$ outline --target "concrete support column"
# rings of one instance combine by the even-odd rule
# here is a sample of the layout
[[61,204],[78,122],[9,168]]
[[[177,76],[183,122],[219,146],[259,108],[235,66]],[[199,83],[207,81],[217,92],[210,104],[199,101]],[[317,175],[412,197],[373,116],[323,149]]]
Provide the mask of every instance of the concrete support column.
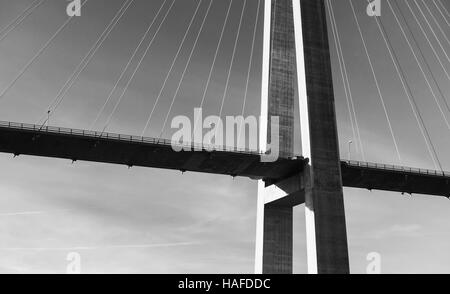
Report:
[[255,272],[267,274],[293,274],[293,207],[304,203],[303,180],[297,175],[280,182],[275,185],[266,186],[262,182],[259,188],[258,216],[256,265]]
[[263,273],[268,274],[293,274],[293,260],[292,256],[293,248],[293,208],[288,206],[279,206],[270,204],[266,204],[264,208],[264,243],[263,266]]
[[273,185],[267,186],[261,180],[258,190],[258,207],[257,216],[258,220],[256,244],[256,263],[255,272],[267,274],[289,274],[293,273],[293,208],[298,205],[303,204],[305,200],[304,195],[305,182],[302,176],[298,175],[294,175]]
[[[294,129],[295,81],[295,50],[294,31],[292,11],[292,0],[265,0],[264,17],[264,33],[263,56],[261,112],[260,131],[260,149],[265,152],[267,143],[271,141],[268,125],[272,117],[279,117],[279,151],[280,157],[287,158],[293,156],[294,146]],[[266,187],[264,182],[260,180],[258,191],[258,204],[255,273],[292,273],[293,221],[293,207],[289,205],[281,205],[267,204],[274,199],[273,193],[278,194],[276,187]]]
[[324,0],[293,0],[298,83],[303,156],[311,160],[305,171],[306,185],[305,191],[306,205],[305,209],[307,236],[308,273],[332,274],[337,273],[342,274],[349,273],[348,251],[341,171],[334,100],[333,86],[327,29],[326,13]]

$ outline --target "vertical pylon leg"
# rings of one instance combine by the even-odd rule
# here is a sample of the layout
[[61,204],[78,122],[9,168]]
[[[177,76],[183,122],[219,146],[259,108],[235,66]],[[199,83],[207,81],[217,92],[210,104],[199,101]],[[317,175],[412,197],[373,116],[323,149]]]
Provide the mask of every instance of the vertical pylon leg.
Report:
[[[272,138],[268,138],[268,125],[272,117],[279,117],[279,156],[286,158],[293,155],[294,143],[295,69],[295,57],[294,32],[291,0],[266,0],[264,8],[264,35],[263,52],[262,89],[260,131],[260,149],[265,152],[267,144]],[[258,205],[255,273],[292,273],[293,210],[292,206],[282,207],[265,203],[266,190],[264,182],[260,180],[258,188]]]
[[263,273],[268,274],[293,274],[293,208],[288,206],[275,206],[277,205],[266,204],[264,214],[264,243],[263,266]]
[[257,244],[256,265],[255,272],[267,274],[293,274],[293,207],[289,205],[269,204],[264,204],[265,192],[266,187],[261,187],[260,199],[261,201],[258,206],[258,212]]
[[307,235],[308,267],[309,273],[349,273],[348,251],[342,182],[337,131],[332,78],[324,0],[293,0],[295,31],[298,83],[303,156],[310,159],[309,165],[304,172],[308,182],[305,192],[306,207],[305,208]]

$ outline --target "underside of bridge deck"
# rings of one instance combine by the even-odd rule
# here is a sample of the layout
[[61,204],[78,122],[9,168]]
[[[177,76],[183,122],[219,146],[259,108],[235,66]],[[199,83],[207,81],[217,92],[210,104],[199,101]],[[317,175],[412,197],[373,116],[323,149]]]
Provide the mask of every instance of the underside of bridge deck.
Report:
[[[31,125],[0,123],[0,152],[18,155],[25,155],[124,165],[177,170],[181,171],[217,174],[258,179],[263,179],[269,184],[273,184],[292,175],[302,172],[304,164],[308,161],[300,157],[292,159],[280,159],[276,162],[268,163],[261,162],[261,155],[255,152],[219,151],[211,152],[205,151],[175,152],[167,141],[158,141],[153,139],[111,134],[97,134],[85,131],[56,128],[49,129]],[[450,197],[450,175],[439,172],[356,162],[350,163],[342,160],[341,165],[343,185],[349,187],[376,190],[382,190],[406,193],[432,195]]]
[[261,162],[261,156],[258,152],[236,151],[216,151],[210,152],[205,150],[188,152],[184,151],[176,152],[169,141],[123,135],[57,128],[40,128],[40,126],[18,124],[2,123],[0,127],[0,152],[18,155],[26,155],[66,159],[76,161],[84,161],[117,164],[129,166],[144,167],[177,170],[184,172],[196,172],[227,175],[235,177],[246,177],[257,180],[261,179],[271,182],[279,180],[300,172],[305,164],[303,158],[281,159],[275,162]]
[[439,196],[450,197],[450,174],[435,171],[396,167],[391,166],[360,163],[353,163],[341,162],[341,166],[343,182],[345,187],[361,188],[371,190],[382,190],[389,191],[412,194],[421,194]]

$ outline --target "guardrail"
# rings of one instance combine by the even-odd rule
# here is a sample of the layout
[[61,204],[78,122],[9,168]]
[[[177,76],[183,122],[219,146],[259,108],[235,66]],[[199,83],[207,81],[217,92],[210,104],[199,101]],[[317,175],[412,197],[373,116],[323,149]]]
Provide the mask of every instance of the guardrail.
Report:
[[[212,150],[217,150],[252,155],[262,155],[263,153],[253,150],[231,147],[221,147],[221,150],[216,146],[198,144],[194,143],[182,143],[171,140],[119,134],[106,132],[92,131],[77,129],[57,127],[37,125],[23,123],[7,122],[0,121],[0,128],[6,128],[46,133],[82,136],[98,139],[107,139],[128,142],[155,144],[169,146],[176,146],[180,147],[189,146],[193,149]],[[399,166],[386,164],[381,164],[348,160],[342,160],[347,164],[351,166],[395,171],[415,173],[423,175],[430,175],[450,177],[450,172],[432,170]]]
[[77,129],[37,125],[23,123],[5,122],[0,121],[0,127],[37,132],[59,134],[81,136],[89,137],[99,139],[108,139],[129,142],[153,144],[182,147],[190,146],[192,149],[211,150],[217,150],[227,152],[232,152],[251,155],[261,155],[264,153],[254,150],[223,146],[222,147],[202,144],[177,142],[172,140],[128,135],[105,132],[92,131]]
[[427,169],[413,168],[393,165],[385,164],[381,164],[365,162],[346,160],[342,162],[344,162],[351,166],[362,167],[387,170],[414,173],[422,175],[426,175],[443,176],[450,177],[450,172],[431,170]]

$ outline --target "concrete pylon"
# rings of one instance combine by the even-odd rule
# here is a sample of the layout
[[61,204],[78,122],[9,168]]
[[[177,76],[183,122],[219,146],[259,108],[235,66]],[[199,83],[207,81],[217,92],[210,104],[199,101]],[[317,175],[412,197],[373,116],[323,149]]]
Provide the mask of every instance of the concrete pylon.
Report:
[[279,183],[268,185],[261,180],[258,187],[258,205],[255,272],[269,274],[277,273],[284,274],[292,273],[293,231],[293,206],[305,203],[308,268],[308,273],[349,273],[349,266],[344,205],[332,78],[324,0],[265,0],[261,118],[260,143],[261,150],[265,150],[269,140],[267,126],[272,116],[279,116],[280,156],[285,157],[294,156],[294,121],[295,89],[297,84],[300,113],[302,152],[304,157],[309,159],[309,163],[302,174],[296,175]]

